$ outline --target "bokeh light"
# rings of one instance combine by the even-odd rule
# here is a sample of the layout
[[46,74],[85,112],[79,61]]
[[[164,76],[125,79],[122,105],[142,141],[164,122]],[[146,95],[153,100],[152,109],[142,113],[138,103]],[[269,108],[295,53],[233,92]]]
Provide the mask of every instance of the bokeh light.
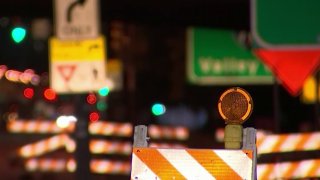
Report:
[[12,30],[11,35],[11,36],[15,43],[19,43],[23,41],[25,39],[26,35],[26,29],[21,27],[16,27]]
[[153,115],[158,116],[164,114],[166,112],[166,108],[163,104],[159,103],[155,103],[154,105],[153,103],[151,110]]

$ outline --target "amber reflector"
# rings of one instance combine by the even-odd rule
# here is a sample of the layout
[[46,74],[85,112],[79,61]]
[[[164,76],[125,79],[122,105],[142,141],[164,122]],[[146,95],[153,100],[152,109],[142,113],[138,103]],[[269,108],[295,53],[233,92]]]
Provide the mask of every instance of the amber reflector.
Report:
[[253,107],[253,103],[250,94],[243,89],[238,87],[234,87],[227,90],[220,96],[218,104],[218,109],[221,116],[228,124],[241,124],[248,119],[251,114]]

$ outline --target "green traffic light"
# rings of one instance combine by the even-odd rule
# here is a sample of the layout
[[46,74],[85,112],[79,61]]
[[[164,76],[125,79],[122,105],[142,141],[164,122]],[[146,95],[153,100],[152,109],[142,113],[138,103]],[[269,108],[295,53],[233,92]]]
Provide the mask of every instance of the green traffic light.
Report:
[[15,43],[19,43],[25,39],[26,33],[26,29],[21,27],[15,27],[11,32],[11,36]]
[[99,91],[98,92],[100,96],[107,96],[108,95],[110,90],[109,89],[108,87],[106,87],[99,89]]
[[165,113],[166,109],[164,105],[159,103],[156,103],[155,105],[154,103],[151,109],[151,110],[153,114],[153,115],[157,116],[161,115]]

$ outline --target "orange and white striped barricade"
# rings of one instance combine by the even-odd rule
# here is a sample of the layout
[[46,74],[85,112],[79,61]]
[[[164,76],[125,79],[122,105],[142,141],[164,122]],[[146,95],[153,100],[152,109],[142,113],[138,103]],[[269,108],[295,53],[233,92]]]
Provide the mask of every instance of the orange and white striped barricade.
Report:
[[196,149],[177,149],[155,148],[148,148],[147,127],[143,125],[135,126],[134,141],[132,155],[131,180],[168,179],[174,179],[178,180],[183,179],[197,179],[202,180],[225,179],[229,180],[240,179],[252,180],[255,179],[255,168],[254,168],[256,161],[252,159],[255,158],[255,131],[253,128],[249,129],[246,128],[243,139],[244,143],[244,148],[249,148],[249,150],[242,149],[232,150]]
[[72,132],[74,129],[74,123],[72,123],[66,128],[62,128],[58,127],[55,121],[51,120],[26,120],[19,119],[15,120],[12,120],[8,121],[7,128],[9,132],[14,133],[30,133],[49,134],[54,134],[68,132]]
[[172,139],[183,140],[187,140],[189,136],[189,132],[187,128],[185,127],[175,127],[163,126],[155,125],[151,125],[149,126],[148,127],[148,136],[149,134],[150,138],[157,139],[162,139],[160,138],[167,139]]
[[216,179],[233,180],[240,179],[252,180],[252,167],[253,166],[252,159],[252,150],[221,150],[199,149],[168,149],[146,148],[133,148],[131,176],[131,180],[168,179],[175,179],[177,180],[188,179],[211,180]]
[[89,133],[93,135],[115,136],[124,137],[130,137],[132,134],[132,124],[130,123],[121,123],[102,121],[97,121],[99,122],[90,123],[89,126]]
[[55,136],[54,136],[47,139],[38,141],[30,144],[25,145],[18,149],[18,155],[21,157],[25,158],[36,157],[56,150],[60,148],[64,148],[65,147],[65,143],[67,140],[68,136],[65,134],[60,134]]
[[[320,132],[297,133],[279,134],[272,134],[269,132],[261,130],[259,130],[258,129],[256,138],[257,138],[256,142],[257,150],[258,154],[281,153],[283,152],[304,151],[309,151],[320,150]],[[224,136],[224,132],[223,129],[218,129],[216,132],[216,139],[220,142],[222,142]]]
[[307,160],[292,162],[272,163],[264,164],[260,164],[257,166],[258,178],[259,179],[264,180],[268,180],[289,179],[302,179],[315,178],[319,178],[320,176],[320,159],[313,159],[311,160]]
[[299,133],[285,134],[275,135],[277,134],[261,136],[257,138],[257,142],[258,152],[259,154],[276,153],[282,152],[301,151],[320,150],[320,132],[315,132],[311,133]]
[[31,171],[32,172],[36,171],[45,172],[61,172],[66,170],[67,168],[67,161],[63,159],[55,159],[43,158],[39,159],[33,158],[32,159],[28,159],[24,164],[27,171]]
[[91,153],[96,154],[117,154],[130,155],[130,154],[132,150],[132,146],[131,142],[126,142],[106,140],[100,140],[94,139],[89,141],[89,149]]
[[[26,160],[24,164],[27,171],[34,172],[40,171],[41,172],[75,172],[77,167],[77,162],[73,159],[66,159],[46,158],[34,158]],[[124,161],[118,161],[106,159],[92,159],[90,162],[90,169],[92,173],[103,174],[119,174],[128,175],[130,172],[130,162]]]
[[90,163],[90,168],[91,172],[99,174],[123,174],[128,175],[130,172],[130,163],[128,162],[122,161],[108,160],[92,159]]

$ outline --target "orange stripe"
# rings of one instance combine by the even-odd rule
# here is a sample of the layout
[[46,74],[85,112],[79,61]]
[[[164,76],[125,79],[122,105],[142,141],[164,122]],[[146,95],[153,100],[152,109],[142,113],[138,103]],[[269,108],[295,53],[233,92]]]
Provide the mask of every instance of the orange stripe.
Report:
[[273,147],[272,151],[270,152],[279,152],[280,150],[280,148],[285,140],[287,139],[288,135],[279,135],[279,139],[278,137],[277,141]]
[[168,162],[168,160],[163,157],[156,149],[150,148],[134,148],[133,151],[134,154],[157,175],[160,179],[173,179],[174,176],[176,180],[177,179],[187,179],[182,175],[181,175],[179,171]]
[[260,137],[262,138],[257,138],[257,142],[256,143],[257,147],[260,147],[261,145],[265,139],[265,137]]
[[301,136],[300,139],[296,145],[295,151],[296,150],[300,151],[298,150],[304,150],[304,146],[307,141],[311,136],[311,135],[310,133],[307,133],[299,135]]
[[286,178],[287,179],[292,178],[294,172],[297,168],[299,164],[296,162],[295,163],[291,163],[289,164],[289,168],[286,170],[281,178]]
[[186,151],[196,160],[214,177],[218,180],[221,179],[221,180],[225,180],[229,179],[231,180],[238,179],[242,179],[239,175],[222,160],[213,150],[197,150],[187,149]]
[[273,169],[276,167],[272,164],[266,164],[265,170],[266,169],[263,174],[260,175],[259,173],[259,178],[262,180],[272,179],[271,178],[270,176],[273,171]]

